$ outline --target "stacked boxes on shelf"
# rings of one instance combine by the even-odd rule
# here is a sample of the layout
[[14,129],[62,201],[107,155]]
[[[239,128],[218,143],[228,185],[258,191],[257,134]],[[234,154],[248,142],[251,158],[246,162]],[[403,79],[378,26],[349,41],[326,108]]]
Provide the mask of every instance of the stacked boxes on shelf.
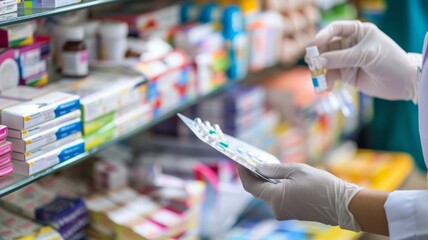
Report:
[[16,11],[18,10],[18,4],[22,1],[20,0],[1,0],[0,3],[0,19],[5,19],[13,17],[16,17],[17,15]]
[[[236,88],[216,98],[205,100],[194,107],[193,117],[198,117],[209,120],[210,122],[217,123],[223,129],[225,133],[232,135],[258,146],[268,149],[273,146],[266,146],[266,142],[270,144],[273,141],[266,141],[263,136],[268,136],[270,131],[275,127],[279,120],[278,115],[271,111],[268,111],[265,107],[265,92],[262,87],[252,86],[245,86]],[[180,122],[180,132],[185,135],[189,135],[189,131]],[[259,119],[263,119],[262,123]]]
[[147,100],[147,80],[141,75],[135,75],[113,72],[93,72],[88,77],[78,80],[68,79],[64,79],[52,85],[52,88],[81,96],[81,104],[83,124],[83,133],[85,137],[86,151],[96,147],[133,130],[142,124],[151,120],[151,106]]
[[89,211],[91,224],[92,227],[106,238],[142,240],[147,239],[193,239],[197,237],[197,231],[199,223],[200,210],[202,202],[205,186],[203,183],[195,181],[183,181],[182,187],[174,189],[174,196],[168,193],[173,190],[166,186],[149,189],[142,189],[140,193],[128,188],[124,188],[96,194],[87,197],[85,201]]
[[65,6],[77,3],[79,3],[83,0],[20,0],[21,2],[19,5],[20,8],[24,8],[28,9],[35,8],[56,8]]
[[[49,37],[34,37],[35,26],[35,22],[26,22],[21,24],[11,25],[0,29],[0,47],[5,48],[9,48],[9,51],[6,51],[0,54],[0,64],[3,65],[9,64],[7,69],[8,74],[18,74],[19,78],[18,84],[30,86],[45,86],[48,82],[47,65],[47,61],[50,51],[50,41]],[[14,59],[15,62],[13,63],[5,59]],[[15,76],[13,76],[12,83],[15,83]],[[13,53],[12,57],[8,56]]]
[[14,171],[14,167],[12,163],[12,155],[11,157],[12,149],[12,143],[8,141],[6,141],[7,133],[8,135],[8,130],[6,126],[0,125],[0,178],[3,177],[10,175]]
[[0,204],[5,208],[13,212],[32,220],[48,224],[57,230],[65,240],[80,239],[84,236],[84,230],[88,223],[88,212],[82,198],[72,198],[60,196],[49,189],[45,188],[38,184],[33,184],[4,197],[0,200]]
[[196,76],[198,80],[197,85],[198,94],[204,94],[224,84],[227,79],[225,72],[228,67],[228,61],[226,49],[224,44],[224,40],[220,32],[214,30],[214,24],[205,24],[191,23],[183,26],[178,29],[174,37],[174,45],[179,48],[184,50],[191,56],[196,68]]
[[4,209],[0,207],[0,239],[42,239],[61,240],[63,239],[59,233],[50,226],[43,226],[39,224]]
[[281,47],[282,45],[281,56],[281,62],[286,65],[291,65],[295,63],[303,56],[305,48],[306,48],[315,35],[317,30],[317,24],[320,18],[320,13],[313,0],[300,1],[300,0],[285,1],[277,0],[268,0],[266,3],[268,9],[279,13],[282,15],[283,27],[283,33]]
[[2,112],[2,123],[9,128],[8,140],[14,144],[14,149],[12,155],[16,172],[25,175],[30,175],[36,173],[54,165],[67,160],[84,152],[84,143],[82,139],[82,126],[80,116],[80,96],[60,92],[51,92],[51,93],[38,97],[31,101],[20,103],[11,107],[5,108]]
[[156,116],[196,97],[196,82],[194,69],[188,56],[183,52],[179,50],[173,50],[162,57],[158,59],[138,63],[134,65],[134,69],[148,77],[148,87],[147,96],[148,100],[152,105],[153,115]]

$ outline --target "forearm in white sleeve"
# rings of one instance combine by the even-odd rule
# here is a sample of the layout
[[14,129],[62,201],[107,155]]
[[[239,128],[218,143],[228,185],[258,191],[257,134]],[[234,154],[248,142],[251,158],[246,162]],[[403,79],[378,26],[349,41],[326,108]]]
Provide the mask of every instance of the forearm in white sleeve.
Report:
[[424,190],[414,190],[410,191],[395,191],[389,194],[389,196],[384,206],[386,212],[391,240],[417,240],[428,239],[428,206],[427,202],[428,198],[428,191]]

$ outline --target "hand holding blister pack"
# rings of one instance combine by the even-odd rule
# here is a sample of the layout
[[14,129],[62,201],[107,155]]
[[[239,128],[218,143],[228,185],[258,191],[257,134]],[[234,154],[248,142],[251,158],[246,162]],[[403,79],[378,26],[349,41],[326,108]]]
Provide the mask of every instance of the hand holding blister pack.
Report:
[[199,118],[192,120],[181,114],[177,114],[180,118],[192,131],[198,138],[215,149],[246,168],[263,179],[272,183],[279,183],[279,180],[271,179],[265,177],[256,171],[256,167],[260,164],[269,163],[275,163],[280,164],[280,161],[276,157],[269,153],[238,139],[223,133],[218,124],[211,125],[211,123],[207,121],[201,122],[203,121]]

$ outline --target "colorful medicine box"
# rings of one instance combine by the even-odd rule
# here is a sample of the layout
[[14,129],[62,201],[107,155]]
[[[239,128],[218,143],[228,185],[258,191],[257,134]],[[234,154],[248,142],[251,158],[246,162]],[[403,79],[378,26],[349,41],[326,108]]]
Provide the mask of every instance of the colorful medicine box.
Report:
[[28,151],[24,153],[16,152],[12,152],[12,156],[14,160],[28,161],[34,158],[42,155],[46,153],[54,150],[74,141],[82,138],[82,136],[81,132],[77,132],[70,135],[68,136],[59,140],[53,142],[49,144],[33,149],[35,150]]
[[68,144],[49,152],[35,158],[31,159],[27,161],[13,160],[15,167],[15,171],[20,174],[25,175],[31,175],[44,170],[59,163],[66,161],[84,152],[84,146],[85,144],[83,140],[80,139]]
[[65,6],[81,2],[81,0],[23,0],[25,8],[56,8]]
[[11,142],[7,141],[5,141],[0,144],[0,156],[1,156],[11,153],[13,151],[13,147]]
[[[34,27],[32,22],[27,22],[23,23],[9,26],[2,28],[0,28],[0,48],[6,48],[19,47],[29,45],[33,43],[34,41],[33,32],[34,34]],[[5,0],[7,1],[11,1],[13,2],[15,0]]]
[[7,126],[0,125],[0,142],[3,142],[6,138],[8,134],[8,130]]
[[151,109],[148,107],[144,108],[138,108],[115,120],[89,135],[85,135],[86,149],[87,150],[94,148],[103,144],[113,139],[123,135],[139,127],[143,124],[148,122],[151,118]]
[[2,123],[12,129],[22,130],[30,128],[37,125],[60,117],[69,113],[80,109],[80,96],[61,92],[52,92],[28,102],[25,102],[3,110],[2,113]]
[[54,84],[53,86],[55,89],[75,94],[81,96],[81,107],[84,121],[90,121],[128,105],[139,101],[146,98],[147,80],[141,75],[126,75],[113,72],[109,73],[96,72],[83,79],[78,81],[69,79],[65,79]]
[[49,129],[43,132],[34,135],[24,139],[8,138],[9,141],[13,143],[14,148],[14,152],[25,153],[46,145],[53,142],[60,140],[76,133],[81,133],[82,128],[81,119],[78,118]]
[[55,127],[75,119],[79,119],[81,117],[81,113],[80,109],[75,111],[71,112],[53,120],[43,123],[27,129],[21,130],[10,129],[8,132],[8,136],[12,138],[23,139],[27,138],[33,135],[37,134]]

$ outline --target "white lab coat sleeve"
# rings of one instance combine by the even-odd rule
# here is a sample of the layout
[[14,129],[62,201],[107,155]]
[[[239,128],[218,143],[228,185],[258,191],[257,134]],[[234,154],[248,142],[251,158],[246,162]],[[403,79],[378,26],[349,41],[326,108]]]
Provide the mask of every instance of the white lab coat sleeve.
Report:
[[410,191],[395,191],[389,194],[389,196],[384,206],[386,213],[388,222],[390,238],[393,240],[417,240],[428,239],[428,190],[414,190]]

